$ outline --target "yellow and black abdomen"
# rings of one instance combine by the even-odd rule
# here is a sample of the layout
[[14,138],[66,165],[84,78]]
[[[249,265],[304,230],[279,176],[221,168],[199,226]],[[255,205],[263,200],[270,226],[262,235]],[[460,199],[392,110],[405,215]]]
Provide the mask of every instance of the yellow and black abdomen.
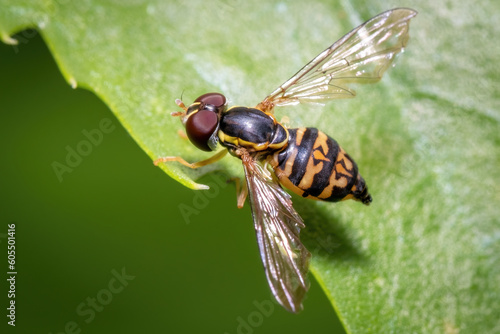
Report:
[[364,180],[359,173],[356,163],[352,159],[338,144],[334,139],[315,128],[298,128],[296,129],[288,129],[289,135],[288,146],[283,150],[274,154],[269,161],[273,167],[278,178],[283,185],[303,197],[334,202],[349,199],[354,199],[368,205],[372,200]]

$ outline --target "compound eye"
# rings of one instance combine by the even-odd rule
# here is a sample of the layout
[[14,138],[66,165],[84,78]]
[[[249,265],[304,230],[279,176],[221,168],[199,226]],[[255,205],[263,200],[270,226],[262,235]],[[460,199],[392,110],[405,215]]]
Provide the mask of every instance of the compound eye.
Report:
[[185,125],[187,135],[190,140],[195,146],[204,151],[212,151],[216,149],[217,143],[217,137],[218,123],[219,123],[217,114],[213,110],[202,109],[188,117]]
[[225,109],[226,105],[226,100],[225,96],[219,93],[207,93],[195,99],[195,102],[199,102],[203,104],[204,105],[214,105],[217,110],[217,112],[221,111],[221,108]]

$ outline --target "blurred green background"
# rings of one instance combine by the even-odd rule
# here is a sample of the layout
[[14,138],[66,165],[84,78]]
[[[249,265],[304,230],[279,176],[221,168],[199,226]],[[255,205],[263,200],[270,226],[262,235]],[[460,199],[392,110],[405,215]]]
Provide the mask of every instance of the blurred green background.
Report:
[[[0,248],[3,278],[6,271],[6,236],[8,223],[16,222],[17,258],[16,329],[6,325],[5,312],[7,284],[2,278],[2,329],[22,333],[139,333],[304,333],[344,333],[331,306],[313,277],[310,291],[305,302],[305,311],[293,316],[271,302],[271,297],[259,258],[249,207],[237,210],[234,185],[225,185],[223,176],[215,174],[201,179],[202,183],[213,185],[213,192],[202,194],[185,188],[157,168],[125,131],[106,106],[91,93],[81,89],[73,90],[64,81],[40,36],[34,31],[23,31],[18,37],[25,42],[15,47],[0,44],[0,137],[2,160],[0,166],[1,206]],[[61,183],[54,170],[54,162],[65,164],[68,148],[90,150],[71,171],[63,174]],[[103,119],[110,119],[113,131],[102,134],[101,143],[86,148],[84,131],[95,132]],[[130,277],[123,284],[113,278],[123,272]],[[188,221],[181,213],[180,208],[193,209]],[[97,301],[96,311],[90,311],[92,298]],[[266,306],[263,311],[257,305]]]

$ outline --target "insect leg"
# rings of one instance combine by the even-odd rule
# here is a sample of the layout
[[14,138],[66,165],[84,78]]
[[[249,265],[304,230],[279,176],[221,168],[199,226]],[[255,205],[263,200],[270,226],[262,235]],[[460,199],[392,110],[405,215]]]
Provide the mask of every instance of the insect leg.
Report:
[[238,178],[234,178],[233,181],[234,181],[236,185],[237,201],[237,207],[239,208],[243,208],[246,199],[248,194],[248,190],[246,182],[241,183],[241,180]]
[[177,133],[179,136],[180,137],[185,140],[188,140],[187,134],[183,131],[179,129],[177,132]]
[[246,182],[243,182],[243,187],[242,184],[241,179],[237,177],[233,177],[229,179],[228,178],[227,182],[233,182],[235,183],[237,199],[237,207],[241,209],[244,205],[244,203],[248,194],[248,190]]
[[224,157],[227,153],[227,150],[221,150],[221,151],[217,153],[211,157],[205,160],[199,161],[194,163],[190,163],[186,161],[182,158],[178,156],[170,156],[159,158],[154,161],[154,165],[157,166],[161,163],[172,161],[176,161],[190,168],[195,169],[215,162],[219,160]]

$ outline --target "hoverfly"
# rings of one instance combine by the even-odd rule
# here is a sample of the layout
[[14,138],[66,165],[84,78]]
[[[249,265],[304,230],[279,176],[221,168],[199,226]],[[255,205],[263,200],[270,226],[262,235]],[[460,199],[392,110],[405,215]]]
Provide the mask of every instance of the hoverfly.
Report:
[[176,161],[190,168],[197,168],[218,161],[228,152],[242,161],[246,182],[238,192],[238,207],[242,207],[248,195],[261,257],[269,285],[277,301],[287,310],[296,313],[302,309],[302,301],[308,288],[307,276],[310,254],[299,239],[300,230],[305,227],[303,221],[292,205],[291,196],[281,188],[280,184],[303,197],[334,202],[349,199],[353,199],[367,205],[371,202],[372,198],[354,160],[341,148],[335,140],[316,128],[301,128],[289,129],[277,121],[273,113],[274,107],[304,103],[320,103],[333,99],[355,97],[355,92],[347,86],[352,83],[373,83],[378,81],[407,43],[409,36],[409,21],[418,13],[412,9],[396,8],[382,13],[357,27],[321,53],[255,107],[228,107],[224,94],[210,93],[200,96],[187,108],[180,99],[175,102],[185,111],[172,113],[173,116],[180,116],[188,137],[195,146],[204,151],[216,151],[218,142],[225,148],[208,159],[190,164],[180,157],[165,157],[155,160],[155,165],[165,162]]

